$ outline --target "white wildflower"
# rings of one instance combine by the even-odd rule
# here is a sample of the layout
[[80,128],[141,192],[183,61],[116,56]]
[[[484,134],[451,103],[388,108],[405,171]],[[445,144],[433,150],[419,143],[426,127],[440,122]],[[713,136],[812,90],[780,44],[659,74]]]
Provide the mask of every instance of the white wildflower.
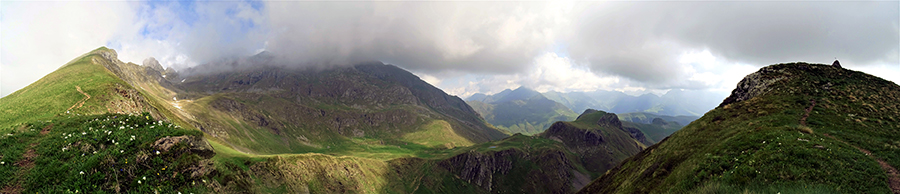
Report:
[[86,132],[82,132],[82,135],[86,135]]
[[142,177],[143,180],[147,180],[146,179],[145,175],[144,177]]
[[79,173],[82,175],[85,173],[82,171]]
[[142,184],[140,180],[138,180],[137,183]]
[[158,155],[161,153],[158,151],[156,151],[155,154]]
[[120,149],[120,153],[123,153],[125,151],[121,150]]
[[5,165],[5,162],[4,161],[0,161],[0,165]]

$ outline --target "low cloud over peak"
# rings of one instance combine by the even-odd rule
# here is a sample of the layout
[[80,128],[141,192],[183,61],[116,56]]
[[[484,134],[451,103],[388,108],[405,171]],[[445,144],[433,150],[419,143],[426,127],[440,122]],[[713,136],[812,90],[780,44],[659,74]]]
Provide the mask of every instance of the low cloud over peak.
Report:
[[[2,2],[2,86],[0,94],[6,95],[36,80],[78,54],[46,55],[43,50],[57,48],[74,53],[81,53],[104,44],[118,50],[123,61],[139,62],[154,56],[162,66],[184,68],[228,58],[247,57],[265,49],[286,60],[285,64],[351,64],[363,61],[383,61],[414,72],[448,92],[459,95],[495,91],[522,86],[555,91],[625,90],[656,91],[674,89],[729,90],[744,75],[768,64],[793,61],[829,63],[837,56],[847,68],[874,71],[870,73],[890,79],[900,78],[898,2],[506,2],[283,2],[231,1],[227,2],[180,1],[172,2]],[[55,28],[59,24],[88,25],[105,24],[96,28]],[[65,13],[57,17],[29,17],[39,13]],[[86,17],[63,17],[66,15],[86,15]]]

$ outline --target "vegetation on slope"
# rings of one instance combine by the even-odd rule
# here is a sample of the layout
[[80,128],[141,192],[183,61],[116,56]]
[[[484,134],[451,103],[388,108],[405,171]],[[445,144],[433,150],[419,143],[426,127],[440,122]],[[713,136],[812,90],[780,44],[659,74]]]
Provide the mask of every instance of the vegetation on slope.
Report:
[[59,115],[84,115],[99,114],[110,112],[131,113],[136,114],[147,111],[154,112],[140,102],[135,102],[131,98],[136,92],[126,83],[94,61],[103,59],[101,54],[109,50],[105,48],[99,48],[91,52],[77,58],[28,86],[0,99],[0,129],[5,129],[25,123],[41,119],[49,119]]
[[[198,131],[181,129],[171,123],[153,120],[148,114],[134,115],[104,114],[105,115],[53,117],[53,119],[27,123],[5,130],[9,132],[0,137],[0,146],[5,148],[0,150],[0,184],[3,193],[77,193],[81,192],[96,193],[144,193],[161,192],[170,193],[178,191],[186,193],[205,191],[209,171],[205,171],[203,161],[216,153],[211,150],[201,146],[202,133]],[[185,137],[180,141],[164,141],[160,140],[170,137]]]
[[831,66],[801,63],[770,65],[744,78],[732,94],[718,107],[661,142],[628,159],[609,173],[579,192],[587,193],[714,193],[742,191],[752,193],[786,192],[809,193],[890,193],[889,176],[885,169],[900,167],[900,119],[900,107],[896,102],[900,97],[900,87],[888,81],[863,73]]
[[369,155],[382,152],[392,156],[394,151],[403,152],[400,156],[414,154],[415,150],[423,148],[447,148],[470,145],[507,136],[498,130],[491,127],[475,114],[474,110],[459,99],[446,94],[398,67],[380,64],[361,64],[351,68],[343,67],[322,70],[304,69],[289,69],[267,65],[235,71],[212,73],[185,73],[185,82],[174,85],[185,110],[195,117],[193,125],[243,152],[261,154],[300,153],[346,153],[352,155]]

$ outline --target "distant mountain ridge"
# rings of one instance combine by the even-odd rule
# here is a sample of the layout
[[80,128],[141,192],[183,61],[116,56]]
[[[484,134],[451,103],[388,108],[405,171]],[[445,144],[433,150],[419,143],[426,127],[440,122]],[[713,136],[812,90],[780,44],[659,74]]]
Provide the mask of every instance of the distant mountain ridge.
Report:
[[[588,92],[567,92],[567,93],[552,91],[541,93],[547,98],[560,103],[566,106],[573,111],[580,112],[589,109],[595,109],[607,111],[619,114],[635,112],[643,112],[664,115],[676,116],[680,115],[693,116],[702,116],[702,114],[716,106],[718,102],[725,98],[724,94],[706,91],[684,90],[673,89],[661,96],[649,93],[638,96],[629,95],[618,91],[608,91],[600,90]],[[467,99],[482,98],[487,95],[478,93]]]
[[525,87],[520,87],[514,90],[508,89],[494,95],[482,95],[469,97],[467,103],[471,106],[489,123],[497,127],[513,133],[534,134],[542,132],[554,122],[574,120],[577,115],[569,109],[561,104],[544,97],[541,93]]

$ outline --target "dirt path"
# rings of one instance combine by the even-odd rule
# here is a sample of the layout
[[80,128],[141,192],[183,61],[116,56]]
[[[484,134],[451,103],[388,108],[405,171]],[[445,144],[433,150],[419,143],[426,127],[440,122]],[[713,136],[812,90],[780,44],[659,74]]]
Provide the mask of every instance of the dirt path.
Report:
[[854,145],[848,143],[842,140],[836,138],[828,134],[822,134],[825,136],[841,142],[845,144],[849,145],[855,148],[864,153],[871,158],[876,160],[879,164],[881,168],[885,171],[888,176],[888,180],[889,186],[894,194],[900,194],[900,173],[897,169],[890,165],[886,162],[880,159],[875,158],[869,150],[863,149]]
[[[880,159],[874,157],[870,151],[856,146],[848,143],[842,140],[836,138],[826,133],[827,134],[822,134],[825,136],[851,146],[857,149],[878,162],[880,167],[885,171],[888,176],[888,183],[890,188],[894,194],[900,194],[900,173],[897,169],[890,165],[886,162]],[[801,119],[800,118],[800,123],[802,126],[806,126],[806,121],[810,113],[816,104],[816,100],[810,100],[811,104],[806,110],[805,108],[805,113]]]
[[816,104],[816,101],[814,100],[810,100],[811,104],[806,110],[805,108],[805,113],[800,120],[800,125],[805,126],[806,126],[806,121],[809,116],[810,113]]
[[[34,159],[38,156],[35,152],[34,147],[38,144],[33,143],[28,145],[29,147],[23,155],[21,160],[15,163],[16,166],[20,167],[18,175],[22,175],[26,173],[31,170],[34,166]],[[0,193],[8,194],[6,193],[15,194],[22,193],[24,189],[21,184],[21,180],[15,181],[17,182],[6,186],[0,189]]]
[[68,111],[74,108],[79,108],[83,106],[83,105],[86,101],[87,100],[91,98],[91,96],[84,92],[83,92],[79,86],[75,86],[77,91],[82,94],[86,96],[86,97],[81,100],[68,109],[66,110]]

